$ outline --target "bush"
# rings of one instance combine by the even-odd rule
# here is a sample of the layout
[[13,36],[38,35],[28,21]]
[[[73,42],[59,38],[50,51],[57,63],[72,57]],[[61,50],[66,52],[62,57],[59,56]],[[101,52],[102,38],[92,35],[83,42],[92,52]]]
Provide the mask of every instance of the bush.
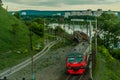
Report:
[[114,58],[115,56],[115,58],[120,60],[120,49],[114,49],[111,53]]

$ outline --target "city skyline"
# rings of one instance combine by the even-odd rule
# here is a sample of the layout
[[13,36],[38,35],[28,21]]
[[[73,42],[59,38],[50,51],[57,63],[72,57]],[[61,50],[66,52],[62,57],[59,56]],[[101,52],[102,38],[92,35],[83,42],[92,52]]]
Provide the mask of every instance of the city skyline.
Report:
[[54,0],[36,0],[38,1],[30,0],[2,0],[4,5],[3,6],[5,9],[7,5],[8,6],[8,10],[10,11],[21,10],[27,10],[25,9],[30,10],[28,9],[37,10],[83,10],[90,9],[95,10],[99,9],[108,10],[116,11],[120,11],[120,1],[118,0],[58,0],[60,1]]

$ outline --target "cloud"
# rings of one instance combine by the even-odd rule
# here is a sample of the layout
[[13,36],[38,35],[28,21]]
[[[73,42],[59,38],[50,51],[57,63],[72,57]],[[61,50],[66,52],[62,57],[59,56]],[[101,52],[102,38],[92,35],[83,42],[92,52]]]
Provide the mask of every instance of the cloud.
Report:
[[73,9],[71,10],[82,9],[87,9],[91,8],[89,9],[95,9],[97,8],[106,9],[104,8],[109,9],[113,9],[113,11],[115,7],[115,10],[120,10],[120,0],[2,0],[5,8],[7,4],[8,7],[9,5],[9,10],[15,10],[28,9],[32,9],[47,10],[69,10]]
[[85,4],[89,5],[93,4],[93,5],[97,4],[95,5],[100,4],[110,4],[120,2],[120,0],[5,0],[6,2],[10,2],[18,4],[22,4],[34,6],[50,6],[51,7],[56,6],[60,6],[60,4],[69,5],[87,5]]

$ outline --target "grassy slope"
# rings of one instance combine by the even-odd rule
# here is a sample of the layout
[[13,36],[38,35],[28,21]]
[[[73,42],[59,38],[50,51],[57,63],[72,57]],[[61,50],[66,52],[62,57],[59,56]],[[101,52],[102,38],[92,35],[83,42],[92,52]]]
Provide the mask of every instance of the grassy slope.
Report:
[[94,80],[120,80],[120,62],[115,59],[108,53],[107,48],[106,50],[103,46],[102,48],[99,48],[99,53],[97,55],[96,67],[94,76]]
[[[29,35],[29,32],[27,26],[24,25],[21,21],[17,19],[13,16],[8,13],[7,11],[0,7],[0,71],[4,69],[17,64],[22,61],[26,59],[26,57],[27,57],[31,56],[30,51],[29,53],[28,48],[30,48],[30,43],[28,33]],[[33,33],[32,36],[32,38],[33,50],[37,50],[34,48],[38,45],[41,46],[40,51],[43,47],[43,37],[38,36]],[[54,36],[51,36],[51,34],[45,34],[47,39],[49,36],[49,41],[51,41],[55,40],[55,38],[53,39]],[[17,24],[17,30],[16,34],[13,34],[13,26],[11,25],[16,24]],[[35,53],[34,54],[36,53],[35,51],[31,54]]]
[[[6,52],[13,49],[22,47],[26,47],[29,45],[25,43],[29,42],[28,41],[28,30],[26,26],[21,22],[17,19],[11,15],[6,11],[2,8],[0,6],[0,44],[1,42],[0,48],[0,52]],[[13,34],[12,25],[14,24],[18,24],[17,29],[16,35]]]
[[[21,21],[17,19],[13,16],[8,13],[7,11],[0,7],[0,70],[2,70],[11,66],[15,65],[23,60],[27,57],[31,55],[30,54],[28,50],[30,44],[29,43],[29,39],[28,35],[29,31],[28,32],[27,26],[24,25]],[[33,35],[33,46],[34,46],[39,43],[43,44],[42,43],[43,39],[39,39],[41,38],[39,37],[34,34]],[[13,24],[17,24],[19,26],[15,26],[17,27],[17,31],[15,35],[13,33],[12,26]],[[20,53],[18,52],[16,51],[20,51]]]

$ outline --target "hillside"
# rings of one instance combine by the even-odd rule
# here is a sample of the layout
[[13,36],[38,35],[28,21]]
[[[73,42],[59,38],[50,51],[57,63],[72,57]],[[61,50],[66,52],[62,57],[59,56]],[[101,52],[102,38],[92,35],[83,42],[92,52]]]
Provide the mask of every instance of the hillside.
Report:
[[[29,35],[28,37],[29,32],[27,26],[24,25],[23,22],[15,18],[15,17],[11,15],[5,10],[0,6],[0,70],[2,70],[6,68],[14,65],[20,62],[28,56],[30,56],[28,48],[29,48]],[[32,36],[36,39],[33,39],[33,40],[35,44],[35,40],[36,42],[38,38],[36,36]]]
[[27,44],[26,44],[28,41],[28,30],[26,26],[20,21],[13,16],[8,13],[7,11],[0,7],[0,41],[1,45],[0,48],[0,52],[6,52],[13,49],[22,47],[26,47]]
[[120,80],[120,62],[112,57],[109,53],[107,49],[104,47],[99,47],[99,53],[97,55],[96,64],[96,68],[94,74],[94,80]]

